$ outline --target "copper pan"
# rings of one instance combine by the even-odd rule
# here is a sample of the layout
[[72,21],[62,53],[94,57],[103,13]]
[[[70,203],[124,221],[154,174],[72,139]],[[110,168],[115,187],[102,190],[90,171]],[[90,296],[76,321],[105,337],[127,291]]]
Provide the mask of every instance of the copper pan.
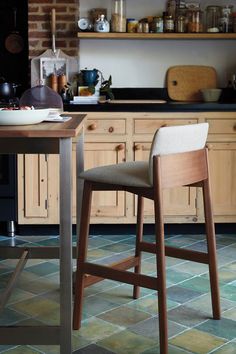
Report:
[[21,53],[24,47],[24,40],[23,38],[17,30],[17,9],[15,8],[13,8],[14,27],[13,31],[10,32],[5,39],[5,46],[6,50],[12,54],[16,54]]

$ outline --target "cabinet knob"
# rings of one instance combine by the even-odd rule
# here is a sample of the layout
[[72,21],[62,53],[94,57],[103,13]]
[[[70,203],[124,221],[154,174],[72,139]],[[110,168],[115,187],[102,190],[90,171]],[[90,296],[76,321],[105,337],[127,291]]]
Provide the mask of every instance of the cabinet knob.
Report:
[[111,128],[110,126],[108,130],[109,132],[110,133],[114,132],[114,127],[111,126]]
[[234,124],[233,129],[235,132],[236,130],[236,124]]
[[94,123],[93,123],[88,126],[88,130],[95,130],[97,127],[98,126]]
[[134,149],[135,151],[142,150],[142,145],[140,144],[135,144]]
[[211,150],[213,147],[213,145],[208,143],[207,142],[206,147],[209,149],[207,150]]
[[124,150],[124,144],[120,144],[116,147],[117,151],[121,151]]

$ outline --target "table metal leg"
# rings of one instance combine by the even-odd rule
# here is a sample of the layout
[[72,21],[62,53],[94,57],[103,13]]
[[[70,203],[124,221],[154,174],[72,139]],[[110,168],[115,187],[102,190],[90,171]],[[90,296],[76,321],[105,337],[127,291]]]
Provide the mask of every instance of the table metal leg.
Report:
[[60,354],[72,354],[72,138],[62,138],[60,141],[60,327]]

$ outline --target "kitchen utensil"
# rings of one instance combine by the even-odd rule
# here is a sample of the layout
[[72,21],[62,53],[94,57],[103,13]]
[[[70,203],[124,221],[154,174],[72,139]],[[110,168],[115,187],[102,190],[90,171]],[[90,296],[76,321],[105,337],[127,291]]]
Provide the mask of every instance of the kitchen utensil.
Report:
[[20,103],[19,101],[20,106],[33,106],[38,109],[45,108],[56,109],[62,111],[63,111],[63,104],[61,96],[49,87],[43,85],[39,85],[25,91],[20,99]]
[[207,102],[217,102],[219,99],[222,92],[222,89],[201,89],[200,91],[202,95],[204,101]]
[[12,54],[17,54],[21,52],[23,50],[24,46],[24,40],[23,38],[17,30],[17,8],[13,8],[13,21],[14,25],[13,29],[9,35],[5,38],[5,46],[6,50]]
[[180,65],[178,66],[174,66],[169,68],[167,72],[167,88],[170,99],[178,101],[201,101],[202,97],[199,89],[210,88],[217,88],[217,77],[216,70],[212,67],[208,66],[194,65]]
[[73,76],[78,72],[78,58],[72,57],[66,54],[61,50],[56,48],[56,10],[52,8],[51,17],[51,21],[52,43],[52,47],[39,56],[32,59],[31,64],[31,87],[39,84],[44,84],[49,86],[50,76],[53,74],[57,76],[64,75],[66,76],[68,81],[72,81]]
[[36,124],[41,122],[45,119],[46,119],[49,113],[49,109],[41,109],[37,110],[0,110],[0,125],[23,125]]

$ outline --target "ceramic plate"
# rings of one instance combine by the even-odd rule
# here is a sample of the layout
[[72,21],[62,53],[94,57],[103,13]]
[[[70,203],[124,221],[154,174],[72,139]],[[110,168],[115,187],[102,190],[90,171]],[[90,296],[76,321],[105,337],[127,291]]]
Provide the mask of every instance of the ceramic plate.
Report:
[[0,110],[0,125],[25,125],[36,124],[41,122],[47,118],[49,113],[49,109],[38,109],[36,110]]

